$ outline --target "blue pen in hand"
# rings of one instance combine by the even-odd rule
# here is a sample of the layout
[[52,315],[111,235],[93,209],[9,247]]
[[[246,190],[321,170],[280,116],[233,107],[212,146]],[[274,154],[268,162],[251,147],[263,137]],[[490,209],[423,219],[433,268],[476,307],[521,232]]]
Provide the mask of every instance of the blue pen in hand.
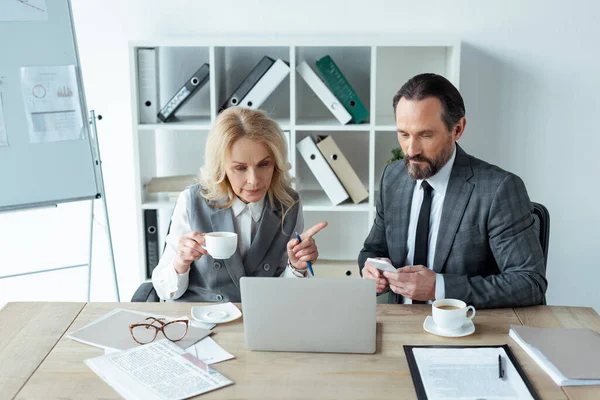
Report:
[[[314,271],[313,273],[312,265],[310,261],[306,261],[308,268],[312,276],[314,276]],[[296,239],[297,239],[300,244],[302,241],[300,237],[296,231]]]

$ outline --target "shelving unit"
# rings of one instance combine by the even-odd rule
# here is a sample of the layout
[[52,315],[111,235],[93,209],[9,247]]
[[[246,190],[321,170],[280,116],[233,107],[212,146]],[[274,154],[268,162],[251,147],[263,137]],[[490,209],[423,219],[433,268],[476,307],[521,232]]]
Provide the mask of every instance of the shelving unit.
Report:
[[[140,278],[146,280],[143,210],[156,209],[159,216],[158,233],[160,250],[175,202],[172,198],[146,194],[146,185],[152,177],[197,174],[203,162],[204,142],[222,104],[239,83],[264,55],[289,61],[290,74],[261,107],[289,133],[291,143],[295,144],[307,136],[331,135],[351,164],[370,194],[368,200],[357,205],[349,201],[336,206],[332,204],[295,148],[290,153],[291,174],[296,178],[296,187],[302,196],[306,227],[325,219],[330,225],[316,236],[323,268],[332,265],[322,276],[359,276],[356,259],[373,221],[375,210],[375,196],[382,170],[392,156],[391,149],[398,147],[392,102],[393,95],[410,77],[423,72],[433,72],[443,75],[459,88],[460,64],[460,41],[451,39],[369,38],[345,39],[320,37],[316,38],[289,38],[165,39],[130,43],[134,149],[139,253],[141,257]],[[203,63],[210,63],[210,81],[177,114],[176,122],[142,124],[139,117],[137,52],[139,48],[158,48],[158,69],[159,105],[163,105],[191,74]],[[370,119],[360,124],[341,125],[327,109],[294,69],[304,60],[316,71],[315,61],[326,55],[331,56],[370,112]]]

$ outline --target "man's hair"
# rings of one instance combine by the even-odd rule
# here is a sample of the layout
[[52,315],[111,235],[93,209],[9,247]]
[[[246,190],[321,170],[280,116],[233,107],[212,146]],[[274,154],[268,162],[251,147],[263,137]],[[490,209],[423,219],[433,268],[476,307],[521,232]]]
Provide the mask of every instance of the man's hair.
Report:
[[458,123],[461,118],[465,116],[465,107],[463,99],[460,93],[452,83],[442,76],[432,73],[423,73],[415,76],[408,80],[399,90],[393,98],[393,107],[395,116],[397,105],[401,98],[409,100],[422,100],[426,98],[433,97],[437,98],[440,102],[442,107],[442,119],[449,131]]

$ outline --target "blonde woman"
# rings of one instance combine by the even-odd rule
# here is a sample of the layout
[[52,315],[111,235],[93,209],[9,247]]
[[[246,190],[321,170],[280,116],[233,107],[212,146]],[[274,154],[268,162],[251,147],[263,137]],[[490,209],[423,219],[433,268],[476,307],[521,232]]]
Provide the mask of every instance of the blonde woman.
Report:
[[[301,234],[301,242],[295,239],[295,232],[302,232],[304,224],[300,198],[291,187],[286,147],[282,132],[277,123],[261,111],[238,108],[229,108],[221,113],[207,139],[205,150],[205,164],[201,170],[200,183],[187,188],[179,197],[173,213],[165,251],[152,275],[152,282],[160,299],[194,302],[241,301],[239,283],[241,276],[282,277],[307,277],[307,261],[315,261],[318,257],[318,250],[313,236],[328,224],[321,222]],[[202,246],[205,242],[204,233],[230,230],[238,234],[238,248],[231,258],[224,260],[212,258]]]

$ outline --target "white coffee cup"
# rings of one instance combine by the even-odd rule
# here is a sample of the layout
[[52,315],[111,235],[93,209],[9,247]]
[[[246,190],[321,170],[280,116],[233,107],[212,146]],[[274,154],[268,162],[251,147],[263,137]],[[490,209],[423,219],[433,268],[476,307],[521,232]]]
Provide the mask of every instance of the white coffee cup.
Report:
[[201,246],[215,259],[228,259],[235,253],[238,241],[237,234],[232,232],[213,232],[204,234],[205,241],[205,245]]
[[[474,306],[469,306],[463,301],[455,299],[441,299],[433,302],[432,307],[432,312],[434,323],[440,328],[446,330],[454,330],[459,328],[474,317],[476,313]],[[471,315],[467,316],[469,310],[473,311]]]

